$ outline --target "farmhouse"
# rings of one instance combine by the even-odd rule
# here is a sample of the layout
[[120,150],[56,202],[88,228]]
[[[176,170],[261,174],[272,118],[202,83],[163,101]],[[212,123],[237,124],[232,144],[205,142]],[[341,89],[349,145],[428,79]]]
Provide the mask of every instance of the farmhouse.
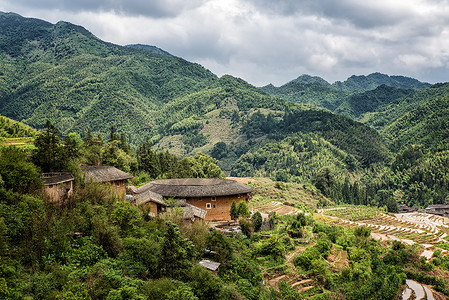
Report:
[[133,178],[133,176],[116,168],[112,166],[81,166],[81,170],[84,176],[85,182],[97,182],[109,184],[114,192],[118,195],[124,197],[126,193],[126,184],[125,186],[127,180]]
[[401,213],[410,213],[415,212],[419,210],[419,207],[415,206],[410,207],[404,204],[399,204],[398,207],[398,212]]
[[231,220],[230,215],[230,208],[233,201],[237,204],[241,201],[248,202],[254,189],[248,186],[230,179],[202,178],[185,178],[183,179],[169,179],[153,181],[142,187],[160,195],[165,199],[172,198],[179,200],[184,199],[186,203],[206,211],[205,220],[212,221],[227,221]]
[[445,217],[449,217],[449,204],[447,201],[446,204],[441,204],[429,205],[426,209],[426,213],[433,214]]
[[74,177],[72,174],[64,172],[59,172],[57,173],[44,173],[41,175],[43,182],[45,190],[49,197],[52,202],[60,202],[68,198],[72,195],[73,191],[73,185]]
[[[173,209],[167,201],[165,201],[161,195],[150,190],[150,186],[147,184],[137,189],[132,186],[128,187],[129,193],[132,194],[131,204],[149,209],[149,214],[152,216],[159,216],[164,213],[169,212]],[[171,204],[175,207],[178,207],[182,209],[183,216],[184,220],[192,223],[196,220],[204,220],[206,215],[207,211],[187,203],[184,199],[178,200]]]

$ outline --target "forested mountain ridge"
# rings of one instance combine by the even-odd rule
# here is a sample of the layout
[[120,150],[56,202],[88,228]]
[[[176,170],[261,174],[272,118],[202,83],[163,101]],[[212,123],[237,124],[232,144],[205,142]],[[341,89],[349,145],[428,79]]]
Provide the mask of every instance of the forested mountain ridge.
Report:
[[354,75],[350,77],[346,80],[344,82],[338,81],[332,84],[333,87],[339,90],[347,92],[352,92],[362,90],[372,90],[376,88],[381,85],[386,85],[392,87],[404,89],[411,89],[418,90],[432,86],[431,84],[419,81],[413,78],[402,76],[391,76],[377,72],[367,75],[368,76],[360,75],[361,76]]
[[157,54],[165,55],[169,56],[173,56],[173,55],[155,46],[150,45],[138,44],[128,44],[130,45],[126,45],[126,47],[129,47],[143,50],[151,52]]
[[261,89],[270,94],[293,102],[310,104],[328,109],[333,112],[345,115],[357,120],[363,120],[364,114],[375,111],[379,108],[417,91],[423,89],[430,87],[430,84],[421,82],[415,79],[402,76],[390,76],[376,72],[366,76],[352,76],[343,82],[339,81],[331,84],[319,77],[314,77],[307,75],[303,75],[279,87],[268,85]]
[[216,76],[198,64],[190,63],[180,58],[156,54],[143,50],[115,45],[101,41],[83,28],[69,23],[59,22],[55,25],[36,19],[27,19],[15,14],[2,14],[0,16],[0,67],[1,71],[0,110],[2,114],[17,120],[22,120],[33,127],[42,128],[47,118],[52,120],[63,133],[74,131],[84,132],[88,129],[105,135],[108,127],[114,126],[118,129],[130,133],[131,139],[136,138],[137,124],[139,124],[139,134],[148,134],[155,125],[153,121],[156,108],[177,96],[201,89],[205,85],[196,87],[204,80],[217,78]]
[[[106,138],[111,128],[126,135],[131,144],[137,145],[149,137],[156,150],[168,150],[181,156],[185,156],[200,151],[211,153],[218,142],[224,143],[229,151],[222,158],[222,165],[227,171],[231,171],[236,160],[249,151],[255,151],[265,144],[299,133],[318,134],[313,140],[323,139],[350,157],[348,163],[365,166],[377,162],[385,161],[389,155],[384,143],[376,132],[358,123],[313,107],[300,105],[273,97],[240,79],[229,76],[219,78],[201,66],[173,56],[103,42],[81,27],[63,22],[54,25],[40,20],[24,18],[15,14],[0,14],[0,32],[2,36],[0,62],[3,72],[0,78],[4,83],[0,98],[0,110],[2,114],[40,128],[49,118],[64,136],[69,132],[77,132],[82,136],[89,130]],[[293,122],[292,116],[311,122]],[[266,124],[274,125],[268,131]],[[254,169],[259,169],[262,165],[258,163]]]
[[[391,148],[395,150],[399,150],[411,144],[421,144],[431,151],[435,151],[448,150],[449,134],[449,83],[436,85],[432,88],[424,91],[413,97],[419,98],[419,103],[416,99],[405,98],[398,104],[403,112],[408,106],[409,110],[394,120],[382,129],[384,135],[391,137]],[[407,102],[413,103],[413,105],[407,105]]]

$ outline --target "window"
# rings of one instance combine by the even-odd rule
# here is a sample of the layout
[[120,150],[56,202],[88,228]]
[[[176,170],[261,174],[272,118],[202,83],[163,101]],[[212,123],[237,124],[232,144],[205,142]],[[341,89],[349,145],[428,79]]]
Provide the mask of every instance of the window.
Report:
[[206,209],[211,209],[211,203],[206,203]]
[[213,208],[215,208],[215,204],[214,203]]
[[216,201],[216,197],[214,196],[212,196],[211,199],[211,201]]

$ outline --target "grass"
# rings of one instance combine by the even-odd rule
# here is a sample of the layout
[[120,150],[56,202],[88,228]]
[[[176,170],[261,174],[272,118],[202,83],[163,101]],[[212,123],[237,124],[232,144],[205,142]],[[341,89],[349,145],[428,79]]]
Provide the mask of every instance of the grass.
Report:
[[273,208],[277,206],[286,205],[293,206],[307,212],[312,212],[316,210],[316,207],[319,200],[324,198],[312,184],[287,183],[277,182],[267,178],[247,178],[245,183],[255,188],[254,194],[249,204],[251,210],[255,210],[263,206],[273,206]]

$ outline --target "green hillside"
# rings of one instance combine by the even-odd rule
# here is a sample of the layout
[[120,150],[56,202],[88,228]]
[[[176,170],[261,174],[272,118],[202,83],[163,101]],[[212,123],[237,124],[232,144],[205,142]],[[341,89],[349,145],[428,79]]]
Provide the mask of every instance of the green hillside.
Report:
[[[399,98],[391,103],[383,106],[380,106],[375,110],[362,116],[359,120],[364,123],[375,128],[380,129],[388,125],[397,119],[430,100],[437,97],[443,97],[449,93],[449,87],[447,83],[445,84],[436,84],[430,87],[411,94],[403,98]],[[383,131],[387,134],[387,129]]]
[[294,80],[280,87],[274,87],[272,84],[261,88],[263,91],[274,96],[294,102],[299,103],[312,104],[318,107],[322,107],[333,111],[339,107],[348,96],[348,93],[336,90],[328,84],[322,84],[318,82],[306,83],[303,81]]
[[370,112],[377,111],[378,109],[391,103],[397,102],[399,99],[414,93],[414,91],[410,89],[403,89],[392,87],[385,85],[381,85],[372,90],[354,94],[347,96],[340,106],[333,110],[333,112],[345,115],[358,120],[363,119],[363,115]]
[[398,150],[410,144],[421,144],[433,151],[448,150],[449,134],[449,84],[445,84],[436,86],[430,89],[426,90],[419,94],[419,102],[412,98],[406,98],[400,104],[402,112],[408,101],[414,104],[407,107],[416,106],[393,121],[382,130],[385,135],[391,137],[391,148]]
[[401,76],[390,76],[376,72],[378,73],[373,73],[366,76],[363,75],[359,76],[354,75],[350,77],[344,82],[338,81],[332,84],[333,87],[341,91],[348,92],[372,90],[376,88],[381,85],[386,85],[392,87],[404,89],[412,89],[417,90],[425,88],[430,87],[430,83],[424,83],[412,78]]
[[35,137],[37,134],[37,130],[20,122],[18,122],[6,117],[0,116],[0,138],[16,138]]
[[[4,84],[0,96],[0,111],[7,116],[41,129],[48,118],[64,136],[70,132],[76,132],[83,136],[88,130],[106,140],[111,127],[124,134],[132,145],[136,146],[148,137],[156,150],[167,150],[183,157],[199,151],[211,154],[217,143],[225,143],[230,151],[221,158],[221,166],[228,172],[232,171],[235,162],[248,151],[255,152],[267,143],[301,133],[313,135],[312,139],[336,147],[335,151],[343,151],[352,158],[351,164],[366,166],[387,160],[389,156],[384,143],[376,132],[361,124],[325,111],[275,98],[240,79],[229,76],[219,78],[201,66],[164,53],[160,54],[147,47],[123,47],[103,42],[81,27],[64,22],[60,22],[54,25],[40,20],[24,18],[15,14],[0,14],[0,62],[3,72],[0,78]],[[319,78],[301,76],[296,82],[308,82],[321,87]],[[266,119],[259,119],[272,127],[268,130],[256,119],[262,116]],[[341,92],[328,90],[338,96]]]
[[40,20],[24,18],[15,14],[2,14],[0,16],[0,87],[0,110],[2,114],[16,120],[21,120],[34,127],[42,128],[47,118],[56,124],[62,133],[73,131],[84,133],[89,127],[92,132],[106,136],[107,129],[113,126],[122,131],[128,132],[132,141],[139,141],[141,136],[149,134],[154,127],[155,112],[164,104],[174,98],[200,89],[204,86],[203,82],[217,77],[198,64],[190,63],[180,58],[156,54],[144,50],[118,46],[99,40],[82,27],[63,22],[54,25]]
[[374,112],[390,103],[397,102],[398,99],[414,93],[415,91],[429,87],[429,84],[420,82],[418,80],[401,76],[390,76],[379,73],[374,73],[367,76],[352,76],[343,82],[338,81],[332,84],[319,77],[314,77],[307,75],[303,75],[279,87],[268,85],[261,88],[268,94],[297,103],[311,104],[320,107],[325,108],[333,112],[345,115],[353,119],[360,120],[365,120],[364,114]]

